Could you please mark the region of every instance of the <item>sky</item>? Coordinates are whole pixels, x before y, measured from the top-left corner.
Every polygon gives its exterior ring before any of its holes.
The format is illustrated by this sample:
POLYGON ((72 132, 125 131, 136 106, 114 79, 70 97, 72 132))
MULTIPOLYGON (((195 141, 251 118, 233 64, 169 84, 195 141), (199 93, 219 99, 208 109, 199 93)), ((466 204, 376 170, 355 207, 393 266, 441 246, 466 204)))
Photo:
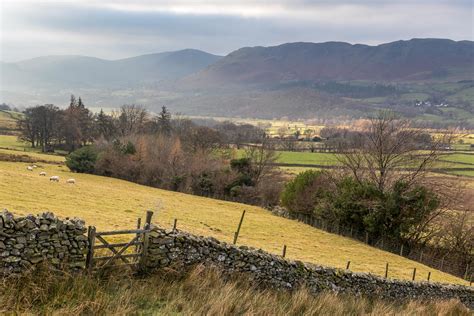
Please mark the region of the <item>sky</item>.
POLYGON ((151 53, 193 48, 224 56, 237 48, 249 46, 269 46, 298 41, 312 42, 341 41, 373 45, 402 39, 421 38, 447 38, 455 40, 473 40, 473 5, 471 0, 269 0, 127 0, 0 0, 0 60, 10 62, 46 55, 85 55, 108 59, 117 59, 151 53))

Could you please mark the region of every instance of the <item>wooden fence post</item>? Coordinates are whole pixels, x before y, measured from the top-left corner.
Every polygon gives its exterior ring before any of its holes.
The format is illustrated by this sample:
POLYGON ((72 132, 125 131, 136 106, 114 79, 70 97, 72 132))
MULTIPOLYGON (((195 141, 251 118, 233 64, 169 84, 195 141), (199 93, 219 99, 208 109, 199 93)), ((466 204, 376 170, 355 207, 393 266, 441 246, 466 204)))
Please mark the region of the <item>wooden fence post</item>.
POLYGON ((389 263, 387 261, 385 269, 385 278, 389 277, 388 276, 389 263))
POLYGON ((346 266, 346 270, 349 270, 350 265, 351 261, 348 261, 346 266))
POLYGON ((400 256, 403 256, 403 252, 404 246, 405 245, 401 244, 400 252, 400 256))
POLYGON ((415 281, 416 271, 416 266, 413 270, 412 281, 415 281))
POLYGON ((139 265, 140 265, 140 269, 144 269, 146 264, 146 257, 148 252, 149 236, 149 232, 151 224, 153 213, 152 211, 148 210, 146 214, 146 219, 144 227, 143 240, 143 245, 142 252, 140 257, 141 259, 139 265))
MULTIPOLYGON (((140 229, 141 225, 141 220, 140 216, 137 220, 137 227, 135 228, 140 229)), ((135 247, 135 251, 137 254, 140 250, 140 246, 138 243, 135 247)), ((139 233, 137 233, 136 236, 139 237, 139 233)))
POLYGON ((467 279, 468 274, 469 270, 469 264, 467 264, 466 267, 464 277, 464 279, 467 279))
POLYGON ((423 250, 421 250, 420 257, 419 256, 419 261, 422 262, 423 256, 423 250))
POLYGON ((96 229, 94 226, 89 226, 88 229, 88 251, 86 259, 86 267, 88 272, 91 273, 92 271, 93 266, 94 248, 95 241, 96 229))
POLYGON ((146 221, 144 227, 144 229, 149 229, 150 227, 153 214, 153 211, 149 210, 146 213, 146 221))
POLYGON ((176 231, 177 223, 177 219, 174 219, 173 228, 173 232, 176 231))
POLYGON ((233 245, 234 243, 234 246, 237 242, 237 241, 240 231, 243 221, 246 211, 244 210, 241 217, 237 230, 234 235, 233 245))
POLYGON ((430 281, 431 271, 428 272, 427 281, 429 282, 430 281))
POLYGON ((285 258, 286 254, 287 247, 285 244, 283 247, 282 257, 285 258))
POLYGON ((365 243, 368 244, 369 244, 369 235, 367 231, 365 234, 365 243))

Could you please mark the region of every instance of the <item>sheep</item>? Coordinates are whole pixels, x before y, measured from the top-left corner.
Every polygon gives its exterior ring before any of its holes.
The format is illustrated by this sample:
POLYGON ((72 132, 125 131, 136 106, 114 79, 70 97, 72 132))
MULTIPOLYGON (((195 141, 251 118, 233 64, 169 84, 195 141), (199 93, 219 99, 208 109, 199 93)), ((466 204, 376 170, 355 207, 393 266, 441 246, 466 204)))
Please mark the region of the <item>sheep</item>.
POLYGON ((40 172, 39 175, 40 176, 46 176, 46 172, 42 171, 44 172, 40 172))
POLYGON ((59 182, 59 176, 51 176, 50 178, 50 182, 51 181, 59 182))
POLYGON ((32 165, 32 168, 37 168, 37 165, 32 165))
POLYGON ((31 166, 27 166, 27 170, 29 171, 33 171, 33 167, 31 166))
POLYGON ((75 184, 76 183, 75 179, 71 178, 72 179, 68 179, 66 182, 69 184, 75 184))

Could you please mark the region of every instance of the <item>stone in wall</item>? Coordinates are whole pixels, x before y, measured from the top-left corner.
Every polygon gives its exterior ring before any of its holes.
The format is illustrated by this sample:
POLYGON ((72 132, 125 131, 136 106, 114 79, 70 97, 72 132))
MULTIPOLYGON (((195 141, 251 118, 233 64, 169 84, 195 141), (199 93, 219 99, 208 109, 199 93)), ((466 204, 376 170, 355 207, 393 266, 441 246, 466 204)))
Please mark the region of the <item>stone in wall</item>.
POLYGON ((68 219, 62 220, 48 212, 40 214, 36 216, 30 215, 23 217, 16 217, 11 213, 5 210, 0 212, 0 274, 5 275, 15 273, 19 273, 46 260, 55 266, 63 268, 79 269, 83 269, 85 265, 85 256, 87 252, 87 238, 84 234, 86 230, 84 221, 77 219, 68 219))
POLYGON ((474 291, 472 287, 422 282, 415 282, 385 279, 377 276, 324 267, 297 261, 291 261, 275 255, 243 246, 238 247, 220 242, 216 239, 199 237, 180 231, 167 231, 155 226, 150 233, 150 238, 147 257, 145 259, 145 264, 148 269, 160 268, 170 266, 179 268, 201 263, 219 267, 226 273, 247 273, 255 282, 276 288, 294 289, 303 284, 315 293, 327 290, 342 293, 378 297, 395 300, 406 299, 424 299, 428 300, 458 298, 468 307, 474 308, 474 291))

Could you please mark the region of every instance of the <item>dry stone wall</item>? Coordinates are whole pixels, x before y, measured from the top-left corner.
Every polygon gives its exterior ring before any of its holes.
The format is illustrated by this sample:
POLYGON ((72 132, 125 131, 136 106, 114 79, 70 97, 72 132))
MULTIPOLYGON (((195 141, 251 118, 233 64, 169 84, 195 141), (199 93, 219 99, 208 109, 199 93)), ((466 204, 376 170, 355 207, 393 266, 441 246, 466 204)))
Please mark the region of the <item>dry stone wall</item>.
POLYGON ((402 281, 386 279, 372 275, 323 267, 298 261, 290 261, 278 256, 243 246, 238 247, 220 242, 216 239, 199 237, 180 231, 167 231, 155 226, 150 234, 148 253, 145 263, 149 269, 160 268, 169 266, 184 267, 200 263, 207 264, 220 267, 226 273, 236 272, 249 274, 254 281, 271 287, 293 289, 304 283, 312 292, 316 293, 327 290, 343 293, 379 297, 390 299, 443 299, 458 298, 467 306, 474 309, 474 291, 472 287, 449 285, 443 285, 435 283, 402 281))
POLYGON ((85 258, 87 251, 87 238, 84 234, 86 230, 84 221, 77 219, 68 219, 62 220, 56 217, 51 213, 43 213, 36 216, 30 215, 23 217, 15 217, 10 213, 3 210, 0 214, 0 274, 7 274, 18 273, 32 266, 46 261, 58 267, 76 269, 83 269, 85 266, 85 258))
MULTIPOLYGON (((200 263, 220 267, 224 273, 247 273, 256 283, 277 288, 295 289, 304 283, 314 294, 326 290, 342 293, 379 297, 389 299, 443 299, 458 298, 470 308, 474 308, 474 291, 472 287, 445 285, 434 283, 389 280, 368 274, 359 273, 323 267, 298 261, 292 261, 258 250, 244 246, 238 247, 221 242, 213 238, 200 237, 180 231, 167 231, 158 227, 153 227, 149 233, 149 240, 146 255, 143 259, 141 268, 150 271, 165 267, 184 268, 200 263)), ((75 218, 62 220, 49 213, 43 213, 35 216, 16 217, 4 210, 0 215, 0 275, 19 273, 44 261, 60 268, 84 269, 88 245, 84 221, 75 218)))

